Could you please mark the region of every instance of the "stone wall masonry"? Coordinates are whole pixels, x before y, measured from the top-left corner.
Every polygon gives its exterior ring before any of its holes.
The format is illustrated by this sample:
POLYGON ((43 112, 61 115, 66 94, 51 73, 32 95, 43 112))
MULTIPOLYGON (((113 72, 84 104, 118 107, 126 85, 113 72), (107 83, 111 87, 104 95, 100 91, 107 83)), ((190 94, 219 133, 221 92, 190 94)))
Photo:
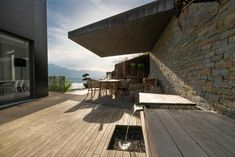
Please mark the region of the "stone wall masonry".
POLYGON ((200 106, 206 109, 212 109, 220 113, 226 114, 231 116, 235 116, 235 5, 229 1, 225 0, 220 6, 218 3, 204 3, 192 4, 189 10, 189 14, 187 17, 181 16, 180 21, 184 31, 179 30, 178 19, 174 16, 152 50, 150 57, 150 71, 151 75, 160 81, 165 93, 178 94, 190 100, 195 102, 200 106))

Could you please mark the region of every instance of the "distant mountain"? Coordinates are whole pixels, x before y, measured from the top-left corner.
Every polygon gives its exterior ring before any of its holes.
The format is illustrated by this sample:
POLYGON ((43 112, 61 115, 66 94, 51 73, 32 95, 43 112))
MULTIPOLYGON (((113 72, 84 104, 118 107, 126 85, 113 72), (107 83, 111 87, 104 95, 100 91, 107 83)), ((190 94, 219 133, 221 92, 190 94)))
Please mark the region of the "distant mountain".
POLYGON ((102 78, 106 76, 105 72, 97 71, 81 70, 74 70, 59 66, 52 64, 48 64, 48 75, 51 76, 64 76, 68 78, 82 78, 82 75, 86 73, 88 73, 89 74, 91 78, 102 78))

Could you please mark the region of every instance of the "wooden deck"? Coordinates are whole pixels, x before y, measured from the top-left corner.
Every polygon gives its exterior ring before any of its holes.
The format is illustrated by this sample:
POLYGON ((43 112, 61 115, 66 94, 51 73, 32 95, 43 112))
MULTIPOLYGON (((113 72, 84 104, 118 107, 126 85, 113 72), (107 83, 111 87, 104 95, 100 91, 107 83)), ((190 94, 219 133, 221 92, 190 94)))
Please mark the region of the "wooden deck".
POLYGON ((152 156, 165 157, 220 157, 235 157, 235 120, 229 118, 215 113, 208 112, 197 110, 177 110, 147 109, 141 115, 142 123, 144 120, 143 126, 146 130, 147 136, 145 136, 145 142, 148 143, 148 152, 146 152, 152 156))
MULTIPOLYGON (((75 96, 69 96, 64 94, 62 95, 54 95, 44 99, 31 102, 26 105, 18 106, 0 111, 0 118, 5 117, 0 126, 0 157, 8 157, 39 156, 41 157, 46 156, 50 157, 55 156, 102 157, 144 157, 146 153, 141 153, 107 150, 107 148, 116 124, 123 125, 127 125, 128 120, 130 117, 130 110, 117 107, 113 105, 102 105, 86 102, 82 102, 82 98, 75 96), (16 114, 19 110, 20 114, 16 114)), ((141 125, 139 115, 135 115, 131 121, 131 125, 141 125)))

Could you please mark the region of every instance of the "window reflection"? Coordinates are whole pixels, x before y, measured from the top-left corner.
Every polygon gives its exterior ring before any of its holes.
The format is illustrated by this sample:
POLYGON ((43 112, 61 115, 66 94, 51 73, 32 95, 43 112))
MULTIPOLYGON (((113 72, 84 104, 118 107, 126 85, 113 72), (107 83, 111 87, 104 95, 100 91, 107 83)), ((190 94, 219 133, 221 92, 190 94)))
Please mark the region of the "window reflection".
POLYGON ((0 102, 5 102, 13 100, 18 100, 30 96, 30 71, 29 66, 30 68, 29 55, 29 42, 25 40, 12 36, 7 35, 2 32, 0 32, 0 102))

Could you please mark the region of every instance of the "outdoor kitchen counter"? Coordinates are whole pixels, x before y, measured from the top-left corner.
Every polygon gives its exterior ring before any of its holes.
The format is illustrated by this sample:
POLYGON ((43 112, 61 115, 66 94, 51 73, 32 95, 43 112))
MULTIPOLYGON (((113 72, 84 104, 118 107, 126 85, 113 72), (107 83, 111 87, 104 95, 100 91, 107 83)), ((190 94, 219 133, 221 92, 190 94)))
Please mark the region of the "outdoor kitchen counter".
POLYGON ((172 108, 183 108, 187 109, 192 108, 196 108, 196 103, 193 102, 182 97, 178 95, 161 94, 149 93, 139 93, 139 105, 145 105, 146 108, 165 108, 163 109, 172 108))
POLYGON ((217 157, 235 157, 235 120, 229 118, 225 116, 210 112, 199 110, 176 110, 154 109, 147 109, 141 112, 141 119, 143 132, 145 141, 146 151, 147 156, 152 157, 206 157, 210 156, 217 157))

